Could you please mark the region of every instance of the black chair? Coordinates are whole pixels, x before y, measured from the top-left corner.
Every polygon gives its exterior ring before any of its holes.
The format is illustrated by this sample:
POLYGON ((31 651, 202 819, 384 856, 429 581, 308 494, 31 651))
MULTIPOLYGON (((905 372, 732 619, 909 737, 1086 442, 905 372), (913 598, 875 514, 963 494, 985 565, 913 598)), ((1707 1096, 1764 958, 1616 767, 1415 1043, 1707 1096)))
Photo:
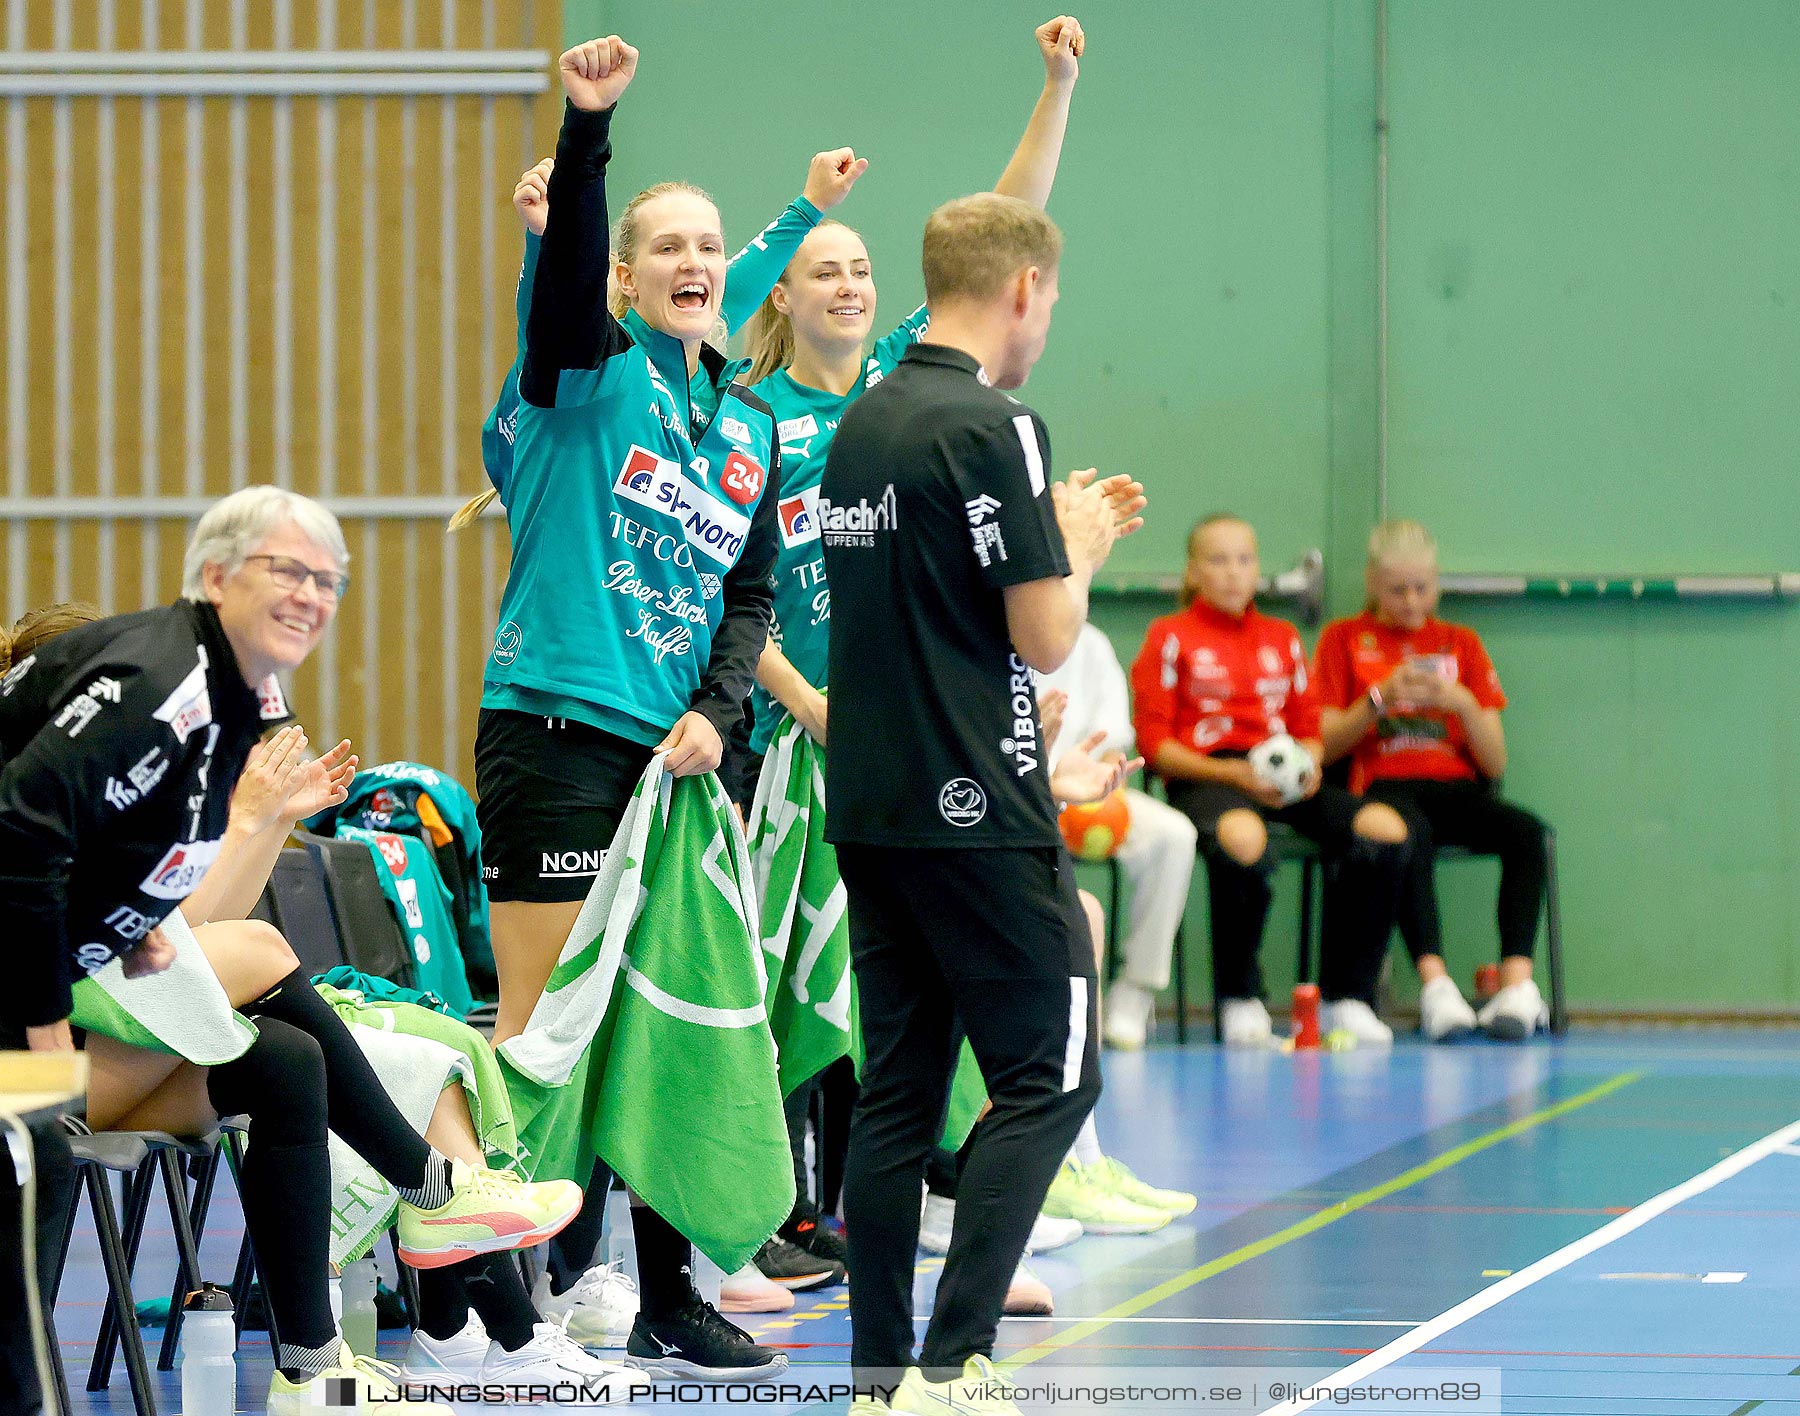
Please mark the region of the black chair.
POLYGON ((264 896, 271 906, 272 922, 280 930, 309 976, 324 973, 349 961, 334 917, 322 854, 308 846, 284 848, 276 862, 264 896))
MULTIPOLYGON (((189 1141, 161 1132, 90 1132, 80 1121, 65 1121, 71 1132, 70 1147, 77 1166, 78 1184, 87 1191, 109 1292, 86 1385, 90 1392, 108 1388, 116 1355, 122 1345, 137 1416, 156 1416, 157 1405, 146 1353, 136 1316, 132 1277, 153 1191, 161 1180, 177 1247, 176 1293, 197 1289, 201 1280, 197 1245, 183 1170, 184 1161, 206 1162, 217 1148, 218 1134, 189 1141), (123 1177, 123 1215, 115 1208, 109 1177, 112 1173, 123 1177)), ((62 1238, 58 1285, 73 1235, 73 1214, 62 1238)), ((172 1362, 173 1348, 165 1339, 165 1371, 172 1362)))
POLYGON ((326 880, 337 934, 346 961, 361 972, 412 988, 417 984, 412 951, 380 883, 369 847, 361 842, 301 833, 295 833, 302 846, 317 853, 326 880))
MULTIPOLYGON (((1299 980, 1312 979, 1320 912, 1316 904, 1320 897, 1323 872, 1320 851, 1310 840, 1281 823, 1268 822, 1269 851, 1278 863, 1299 862, 1302 871, 1297 947, 1299 980)), ((1172 980, 1175 992, 1177 1042, 1184 1045, 1188 1039, 1188 983, 1186 963, 1186 915, 1177 927, 1172 950, 1172 980)), ((1109 872, 1110 898, 1106 929, 1107 977, 1117 976, 1120 957, 1118 933, 1122 902, 1122 872, 1116 860, 1105 861, 1109 872)), ((1221 1039, 1215 978, 1213 1029, 1215 1043, 1221 1039)), ((1167 797, 1166 781, 1146 771, 1146 791, 1161 782, 1165 801, 1167 797)), ((1203 854, 1199 863, 1202 873, 1206 868, 1203 854)))

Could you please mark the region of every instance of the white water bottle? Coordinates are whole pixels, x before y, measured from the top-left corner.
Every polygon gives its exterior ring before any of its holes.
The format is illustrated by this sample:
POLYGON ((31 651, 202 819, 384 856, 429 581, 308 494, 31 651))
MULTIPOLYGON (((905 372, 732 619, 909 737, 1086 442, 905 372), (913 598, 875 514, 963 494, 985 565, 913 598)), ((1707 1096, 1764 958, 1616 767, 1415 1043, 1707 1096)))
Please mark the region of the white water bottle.
POLYGON ((371 1254, 345 1267, 341 1274, 342 1297, 341 1331, 345 1342, 356 1355, 373 1357, 377 1354, 378 1331, 377 1312, 375 1303, 378 1275, 376 1260, 371 1254))
POLYGON ((180 1372, 183 1416, 232 1416, 236 1409, 235 1324, 231 1297, 227 1289, 205 1282, 198 1291, 188 1294, 183 1304, 180 1372))

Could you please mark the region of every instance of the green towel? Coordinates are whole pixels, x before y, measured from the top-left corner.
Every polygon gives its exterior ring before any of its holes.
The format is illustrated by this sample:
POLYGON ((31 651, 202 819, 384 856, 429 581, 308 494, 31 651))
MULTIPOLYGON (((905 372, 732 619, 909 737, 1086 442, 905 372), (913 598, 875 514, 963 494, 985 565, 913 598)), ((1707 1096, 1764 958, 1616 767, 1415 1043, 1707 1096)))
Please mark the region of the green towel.
POLYGON ((122 963, 116 958, 98 972, 77 981, 73 990, 72 1025, 134 1046, 182 1057, 203 1066, 220 1064, 241 1056, 258 1036, 254 1025, 235 1012, 189 925, 177 909, 161 923, 163 934, 176 950, 175 962, 164 971, 138 978, 125 978, 122 963))
POLYGON ((846 891, 838 872, 835 849, 825 840, 825 798, 822 751, 811 737, 789 716, 775 732, 759 780, 749 821, 750 855, 763 926, 762 944, 769 976, 766 1006, 778 1053, 782 1093, 788 1094, 843 1055, 850 1055, 860 1071, 862 1052, 850 955, 846 891))
POLYGON ((737 820, 715 777, 670 779, 654 756, 637 787, 526 1031, 497 1048, 534 1177, 586 1180, 596 1155, 726 1273, 741 1268, 791 1211, 795 1191, 774 1046, 763 1001, 766 990, 746 848, 737 820))

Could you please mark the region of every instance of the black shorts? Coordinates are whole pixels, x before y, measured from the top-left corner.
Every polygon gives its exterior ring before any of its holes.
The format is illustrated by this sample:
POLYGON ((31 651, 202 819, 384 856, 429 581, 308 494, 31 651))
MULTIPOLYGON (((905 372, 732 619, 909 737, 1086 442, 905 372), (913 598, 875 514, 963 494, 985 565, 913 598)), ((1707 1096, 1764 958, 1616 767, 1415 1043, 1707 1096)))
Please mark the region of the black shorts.
POLYGON ((959 981, 1093 979, 1096 975, 1094 948, 1086 913, 1078 896, 1073 862, 1062 847, 992 848, 905 848, 844 844, 836 846, 840 871, 848 892, 853 958, 867 949, 928 945, 946 982, 954 989, 959 981))
POLYGON ((1218 821, 1231 809, 1252 810, 1265 820, 1285 824, 1321 846, 1328 856, 1346 852, 1354 843, 1354 819, 1368 802, 1338 787, 1324 786, 1310 798, 1282 808, 1270 808, 1237 787, 1220 781, 1172 780, 1167 785, 1169 802, 1192 820, 1199 833, 1202 852, 1216 853, 1218 821))
POLYGON ((509 710, 481 709, 475 751, 478 820, 482 834, 483 871, 490 900, 542 903, 572 903, 586 897, 638 782, 653 755, 651 748, 571 719, 553 719, 509 710))

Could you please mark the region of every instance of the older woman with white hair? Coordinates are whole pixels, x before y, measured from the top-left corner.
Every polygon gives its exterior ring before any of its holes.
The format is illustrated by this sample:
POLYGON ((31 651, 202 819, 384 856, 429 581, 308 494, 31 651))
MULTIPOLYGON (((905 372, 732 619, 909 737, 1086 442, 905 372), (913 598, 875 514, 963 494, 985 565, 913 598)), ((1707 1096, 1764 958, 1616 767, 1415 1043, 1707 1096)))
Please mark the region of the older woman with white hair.
MULTIPOLYGON (((280 1339, 269 1410, 302 1410, 326 1375, 355 1377, 365 1406, 398 1399, 391 1383, 342 1345, 326 1297, 329 1202, 328 1125, 396 1188, 403 1256, 427 1268, 543 1240, 574 1216, 581 1197, 574 1185, 532 1185, 443 1155, 403 1121, 344 1027, 299 969, 241 988, 216 969, 232 1003, 255 1022, 254 1036, 203 1068, 149 1049, 90 1003, 101 972, 117 957, 134 976, 163 971, 175 956, 158 927, 180 906, 191 923, 233 915, 223 898, 242 860, 204 880, 227 835, 232 795, 254 751, 293 764, 305 742, 296 729, 257 749, 265 721, 288 716, 276 676, 301 664, 327 630, 347 586, 345 544, 335 517, 319 503, 276 487, 254 487, 228 496, 202 516, 185 555, 183 598, 172 605, 80 625, 40 642, 0 679, 0 889, 13 909, 12 987, 0 1001, 0 1045, 52 1051, 87 1044, 93 1061, 89 1119, 98 1126, 192 1130, 223 1114, 249 1113, 252 1145, 239 1188, 280 1339), (93 1030, 78 1039, 69 1019, 80 1001, 93 1030)), ((355 762, 342 742, 311 769, 325 795, 338 795, 355 762)))

